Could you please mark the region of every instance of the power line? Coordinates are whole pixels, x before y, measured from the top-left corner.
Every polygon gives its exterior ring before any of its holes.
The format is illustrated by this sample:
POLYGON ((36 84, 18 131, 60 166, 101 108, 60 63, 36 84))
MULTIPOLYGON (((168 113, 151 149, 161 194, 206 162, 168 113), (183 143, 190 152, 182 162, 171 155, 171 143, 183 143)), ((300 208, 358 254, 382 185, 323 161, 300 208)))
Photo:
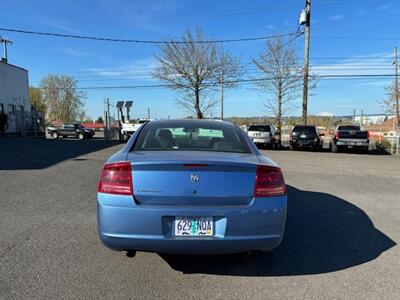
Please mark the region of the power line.
POLYGON ((194 41, 189 42, 185 41, 172 40, 168 41, 154 40, 143 40, 129 39, 113 38, 94 36, 90 36, 76 35, 56 33, 46 32, 32 31, 19 29, 9 28, 4 28, 0 27, 0 31, 12 32, 26 34, 46 36, 51 36, 63 38, 68 38, 88 40, 102 41, 111 42, 134 43, 151 44, 166 44, 171 43, 182 44, 195 43, 199 44, 214 43, 220 43, 241 42, 252 41, 265 40, 274 38, 291 36, 295 35, 299 35, 302 33, 296 32, 292 32, 281 34, 267 36, 253 37, 243 38, 214 40, 194 41))
MULTIPOLYGON (((153 84, 151 85, 132 85, 110 86, 96 86, 78 87, 75 89, 82 90, 97 90, 120 89, 125 89, 148 88, 162 88, 175 87, 171 84, 153 84)), ((331 78, 354 79, 377 78, 387 78, 394 77, 394 74, 326 74, 324 75, 320 75, 319 78, 331 78)), ((241 79, 228 81, 224 82, 227 84, 236 83, 251 83, 272 80, 277 79, 274 77, 265 77, 263 78, 259 78, 241 79)), ((216 86, 220 84, 219 80, 218 82, 209 82, 203 84, 206 86, 216 86)), ((66 90, 69 88, 59 88, 62 90, 66 90)), ((45 89, 47 88, 40 87, 40 89, 45 89)), ((303 76, 295 76, 300 78, 303 76)))
POLYGON ((400 40, 400 37, 387 37, 369 36, 345 36, 327 35, 313 35, 313 38, 319 38, 338 39, 342 39, 361 40, 381 40, 396 41, 400 40))

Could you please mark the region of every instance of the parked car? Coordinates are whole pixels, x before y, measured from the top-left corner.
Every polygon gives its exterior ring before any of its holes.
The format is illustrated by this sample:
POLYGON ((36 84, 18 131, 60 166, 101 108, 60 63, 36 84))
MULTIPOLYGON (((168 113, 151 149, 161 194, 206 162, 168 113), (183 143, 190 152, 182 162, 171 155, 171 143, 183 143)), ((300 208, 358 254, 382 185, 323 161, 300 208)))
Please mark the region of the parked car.
POLYGON ((287 196, 285 183, 280 169, 277 164, 260 153, 257 148, 240 128, 229 122, 204 120, 166 120, 146 122, 128 142, 122 150, 111 156, 105 164, 99 180, 97 199, 98 227, 100 239, 104 245, 114 250, 125 251, 131 256, 137 251, 183 254, 211 254, 245 252, 255 250, 268 251, 278 246, 283 238, 287 207, 287 196))
POLYGON ((74 137, 78 138, 82 140, 86 138, 91 138, 95 135, 95 131, 93 129, 87 128, 78 123, 73 123, 75 124, 65 124, 60 127, 49 127, 47 128, 47 132, 53 139, 57 139, 61 136, 65 138, 68 137, 74 137))
POLYGON ((349 149, 354 148, 359 150, 368 151, 369 147, 369 135, 368 131, 362 130, 361 126, 357 125, 338 125, 335 130, 333 137, 330 144, 331 150, 333 152, 337 152, 343 149, 349 149))
POLYGON ((256 145, 261 146, 263 146, 267 148, 274 148, 277 144, 277 142, 275 138, 276 132, 277 134, 275 127, 271 125, 252 125, 248 128, 247 133, 248 135, 256 145))
POLYGON ((140 119, 136 121, 130 121, 123 123, 122 124, 121 132, 123 137, 123 140, 126 141, 145 123, 149 121, 148 119, 140 119))
POLYGON ((322 149, 323 145, 323 141, 322 136, 325 135, 320 133, 317 127, 313 125, 296 125, 292 130, 290 136, 290 145, 293 150, 300 149, 298 148, 318 150, 322 149))

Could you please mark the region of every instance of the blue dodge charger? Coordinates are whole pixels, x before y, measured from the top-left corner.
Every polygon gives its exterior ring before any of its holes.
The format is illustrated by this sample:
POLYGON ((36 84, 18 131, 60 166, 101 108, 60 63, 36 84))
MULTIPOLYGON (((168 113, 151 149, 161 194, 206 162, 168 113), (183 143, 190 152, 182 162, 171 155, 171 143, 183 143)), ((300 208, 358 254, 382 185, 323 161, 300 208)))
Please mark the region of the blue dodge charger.
POLYGON ((133 252, 140 251, 181 254, 212 254, 254 251, 269 251, 278 246, 283 239, 287 206, 287 196, 285 184, 281 170, 276 163, 261 154, 253 143, 240 128, 229 122, 203 120, 167 120, 163 121, 151 121, 143 125, 131 138, 124 148, 108 159, 104 166, 99 180, 97 200, 98 212, 98 226, 100 238, 104 245, 114 250, 133 252))

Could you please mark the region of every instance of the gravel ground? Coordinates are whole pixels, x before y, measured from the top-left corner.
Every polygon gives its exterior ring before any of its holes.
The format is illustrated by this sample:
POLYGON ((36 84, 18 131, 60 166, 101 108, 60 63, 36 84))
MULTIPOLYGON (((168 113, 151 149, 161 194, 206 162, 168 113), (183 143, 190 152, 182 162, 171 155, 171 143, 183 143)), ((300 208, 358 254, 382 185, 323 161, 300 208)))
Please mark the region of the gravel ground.
POLYGON ((270 253, 259 256, 236 255, 214 256, 170 256, 139 252, 134 258, 129 258, 122 252, 113 252, 102 246, 98 238, 96 224, 96 198, 97 180, 103 163, 108 156, 120 149, 121 145, 100 140, 49 140, 30 138, 3 138, 0 142, 0 299, 23 298, 37 299, 50 298, 117 298, 234 299, 323 299, 398 299, 400 295, 400 251, 397 245, 400 240, 400 159, 388 156, 282 151, 268 151, 264 153, 281 164, 289 190, 289 203, 286 235, 280 247, 270 253))

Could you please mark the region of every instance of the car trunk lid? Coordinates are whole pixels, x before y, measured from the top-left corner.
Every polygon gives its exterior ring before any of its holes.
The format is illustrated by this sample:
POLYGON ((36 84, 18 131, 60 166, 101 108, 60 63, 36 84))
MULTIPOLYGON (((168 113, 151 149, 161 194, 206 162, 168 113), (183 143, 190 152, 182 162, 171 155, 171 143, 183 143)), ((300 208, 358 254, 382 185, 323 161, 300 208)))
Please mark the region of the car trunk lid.
POLYGON ((259 162, 256 156, 249 154, 206 152, 176 151, 142 151, 128 154, 128 158, 132 163, 134 194, 135 199, 139 204, 158 205, 185 205, 190 206, 213 205, 245 205, 252 201, 254 190, 256 166, 259 162))

